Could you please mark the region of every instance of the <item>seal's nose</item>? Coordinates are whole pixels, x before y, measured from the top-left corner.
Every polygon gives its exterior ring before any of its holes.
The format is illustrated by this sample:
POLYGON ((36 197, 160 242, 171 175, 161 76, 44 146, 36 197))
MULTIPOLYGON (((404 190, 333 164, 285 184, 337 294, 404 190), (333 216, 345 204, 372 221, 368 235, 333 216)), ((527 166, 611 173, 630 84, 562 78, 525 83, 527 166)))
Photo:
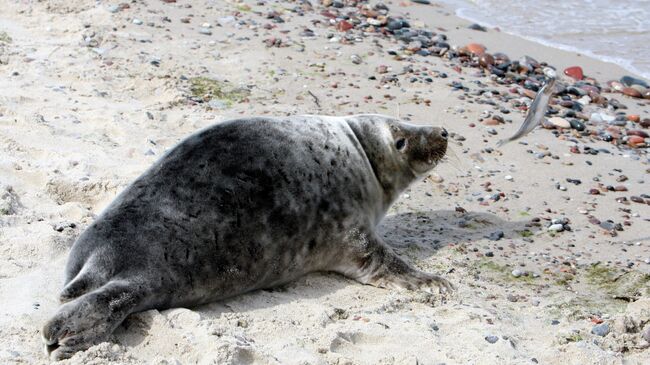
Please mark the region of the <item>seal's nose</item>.
POLYGON ((441 133, 440 131, 440 136, 445 139, 447 139, 448 135, 448 133, 445 128, 442 128, 441 133))

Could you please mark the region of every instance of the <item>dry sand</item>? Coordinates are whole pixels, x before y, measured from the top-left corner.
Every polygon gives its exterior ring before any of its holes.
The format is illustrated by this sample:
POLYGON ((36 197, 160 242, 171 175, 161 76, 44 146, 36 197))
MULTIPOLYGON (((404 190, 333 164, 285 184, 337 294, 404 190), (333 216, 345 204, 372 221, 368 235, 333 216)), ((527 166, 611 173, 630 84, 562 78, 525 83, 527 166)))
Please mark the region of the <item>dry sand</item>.
MULTIPOLYGON (((41 325, 55 312, 67 253, 76 236, 129 183, 178 140, 200 128, 240 115, 259 115, 380 113, 400 116, 416 123, 440 125, 466 138, 453 144, 450 160, 438 168, 435 175, 413 185, 392 208, 380 229, 399 253, 424 270, 446 275, 458 288, 456 295, 444 303, 423 293, 385 290, 361 285, 334 274, 313 274, 278 289, 256 292, 198 308, 151 311, 131 316, 110 340, 64 362, 71 364, 522 364, 648 364, 650 352, 641 334, 650 331, 649 263, 650 259, 650 205, 619 203, 614 198, 648 193, 648 157, 643 150, 620 149, 603 141, 591 140, 584 143, 611 152, 592 155, 568 153, 571 143, 540 129, 525 138, 529 145, 513 143, 489 154, 485 149, 512 132, 525 116, 514 109, 495 137, 478 123, 481 113, 493 107, 473 102, 448 86, 454 80, 476 90, 478 79, 490 88, 507 90, 466 68, 459 75, 448 60, 416 57, 414 62, 396 60, 385 55, 398 42, 370 36, 352 46, 329 41, 327 34, 341 35, 320 15, 321 5, 301 16, 288 11, 301 3, 212 1, 132 2, 127 10, 108 11, 120 1, 0 1, 0 8, 0 94, 0 363, 47 363, 40 340, 41 325), (209 105, 188 102, 191 78, 212 77, 231 87, 251 90, 241 103, 235 94, 209 105), (408 64, 449 74, 430 83, 379 84, 376 67, 384 65, 397 74, 408 64), (597 176, 604 185, 626 185, 628 192, 589 195, 597 176), (590 217, 628 224, 615 236, 589 222, 590 217), (546 228, 550 219, 568 217, 573 231, 551 234, 546 228), (595 323, 602 321, 610 326, 604 338, 590 332, 595 323), (503 191, 505 197, 482 206, 477 198, 503 191), (286 23, 274 23, 265 16, 272 8, 279 12, 286 23), (289 47, 265 47, 264 40, 275 36, 289 47), (315 30, 315 39, 301 39, 302 26, 315 30), (211 36, 198 32, 204 22, 211 23, 211 36), (486 237, 501 230, 505 236, 497 242, 486 237), (526 150, 554 155, 540 159, 526 150), (581 179, 581 186, 566 182, 566 178, 581 179), (353 54, 361 57, 361 64, 352 63, 353 54), (618 175, 627 175, 628 181, 616 182, 618 175), (430 106, 415 102, 430 99, 430 106), (180 22, 192 14, 190 24, 180 22), (525 274, 515 278, 513 269, 525 274)), ((409 13, 413 23, 444 28, 452 44, 479 42, 517 58, 525 54, 561 67, 578 64, 602 82, 626 74, 616 66, 542 46, 492 30, 484 33, 466 29, 467 23, 439 6, 386 2, 393 13, 409 13)), ((650 117, 648 102, 619 95, 614 96, 629 107, 628 112, 650 117)))

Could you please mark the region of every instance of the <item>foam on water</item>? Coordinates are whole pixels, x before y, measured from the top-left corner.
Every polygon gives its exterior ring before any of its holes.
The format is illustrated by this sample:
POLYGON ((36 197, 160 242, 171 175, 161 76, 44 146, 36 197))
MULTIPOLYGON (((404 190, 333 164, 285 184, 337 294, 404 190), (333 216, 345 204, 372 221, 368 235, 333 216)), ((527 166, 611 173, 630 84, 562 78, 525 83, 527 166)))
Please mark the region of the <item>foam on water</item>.
POLYGON ((650 0, 576 0, 568 1, 546 0, 521 0, 517 1, 489 0, 443 0, 455 9, 458 16, 489 27, 498 27, 504 31, 552 47, 582 53, 591 57, 616 64, 646 79, 650 79, 650 0))

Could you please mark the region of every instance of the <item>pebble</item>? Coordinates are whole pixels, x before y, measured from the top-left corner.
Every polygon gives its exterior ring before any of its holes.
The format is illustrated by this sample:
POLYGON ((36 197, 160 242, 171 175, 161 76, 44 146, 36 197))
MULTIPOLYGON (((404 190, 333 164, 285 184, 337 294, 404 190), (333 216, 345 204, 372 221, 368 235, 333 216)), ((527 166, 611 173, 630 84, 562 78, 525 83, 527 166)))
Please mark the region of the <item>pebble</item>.
POLYGON ((506 175, 505 178, 507 181, 512 181, 514 180, 512 176, 510 175, 506 175))
POLYGON ((470 29, 478 31, 486 32, 487 30, 486 28, 476 23, 474 23, 469 26, 468 25, 468 29, 470 29))
POLYGON ((641 203, 641 204, 645 203, 643 198, 639 196, 630 196, 630 200, 636 203, 641 203))
POLYGON ((492 344, 496 343, 499 339, 499 336, 489 335, 485 337, 485 339, 486 341, 492 344))
POLYGON ((620 82, 624 85, 628 87, 630 87, 634 85, 638 85, 643 87, 646 88, 650 88, 649 84, 643 80, 635 78, 631 76, 623 76, 620 80, 620 82))
POLYGON ((633 135, 628 137, 627 143, 628 145, 633 146, 644 144, 645 141, 643 137, 633 135))
POLYGON ((200 34, 208 35, 212 35, 212 31, 210 29, 206 28, 200 28, 199 31, 200 34))
POLYGON ((485 237, 491 240, 496 241, 497 241, 503 238, 504 236, 504 232, 502 231, 496 231, 491 233, 485 237))
POLYGON ((602 323, 592 327, 591 332, 591 333, 596 335, 598 336, 605 337, 609 332, 609 324, 607 323, 602 323))
POLYGON ((629 130, 625 133, 629 136, 638 136, 644 138, 649 138, 650 136, 647 132, 640 130, 629 130))
POLYGON ((362 58, 359 56, 355 54, 351 56, 351 59, 352 63, 357 64, 361 64, 362 62, 362 58))
POLYGON ((522 276, 523 274, 522 270, 516 269, 511 272, 512 276, 516 277, 517 278, 522 276))
POLYGON ((487 68, 494 65, 496 61, 495 60, 493 56, 487 53, 485 53, 479 57, 479 62, 480 66, 487 68))
POLYGON ((639 123, 640 121, 641 120, 639 115, 627 115, 627 120, 628 120, 635 123, 639 123))
POLYGON ((551 224, 547 229, 548 231, 557 232, 561 232, 565 229, 564 228, 563 224, 551 224))
POLYGON ((571 119, 569 121, 571 128, 572 128, 578 131, 584 131, 586 127, 585 124, 580 121, 576 119, 571 119))
POLYGON ((493 118, 489 118, 489 119, 484 120, 481 122, 483 125, 494 126, 501 124, 498 120, 493 118))
POLYGON ((584 77, 583 71, 581 67, 579 66, 571 66, 573 67, 569 67, 564 70, 564 74, 576 80, 582 80, 584 77))
POLYGON ((638 90, 634 88, 630 87, 625 87, 621 92, 625 95, 636 98, 641 98, 643 97, 642 93, 638 90))
POLYGON ((471 43, 466 46, 466 47, 468 51, 475 55, 480 56, 484 54, 486 50, 485 46, 475 43, 471 43))
POLYGON ((552 117, 548 119, 548 120, 551 124, 558 128, 561 128, 566 129, 571 128, 571 126, 570 122, 563 118, 559 117, 552 117))
POLYGON ((143 23, 143 21, 139 19, 135 18, 134 18, 132 22, 134 24, 138 25, 142 25, 143 23))

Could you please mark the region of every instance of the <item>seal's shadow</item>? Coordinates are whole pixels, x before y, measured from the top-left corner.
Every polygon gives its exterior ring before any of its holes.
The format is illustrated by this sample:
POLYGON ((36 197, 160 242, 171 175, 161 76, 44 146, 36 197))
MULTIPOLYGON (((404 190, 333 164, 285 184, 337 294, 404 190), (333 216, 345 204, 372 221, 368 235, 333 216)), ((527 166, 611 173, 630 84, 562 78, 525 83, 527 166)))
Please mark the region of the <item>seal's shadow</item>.
POLYGON ((521 238, 521 232, 528 230, 532 232, 540 228, 530 224, 530 220, 518 221, 506 221, 491 213, 469 212, 460 213, 452 210, 440 210, 436 211, 409 212, 386 216, 378 228, 378 233, 384 238, 387 243, 399 252, 413 248, 417 259, 425 259, 434 255, 439 249, 448 245, 466 244, 485 239, 503 232, 503 239, 514 238, 521 238))
MULTIPOLYGON (((409 212, 386 216, 378 228, 378 232, 406 261, 430 259, 441 248, 451 244, 467 244, 484 239, 495 232, 502 231, 504 239, 521 237, 519 232, 527 230, 533 231, 538 228, 530 227, 529 220, 521 221, 506 221, 492 214, 486 213, 460 213, 450 210, 439 210, 437 211, 409 212)), ((341 275, 330 273, 315 273, 303 277, 285 285, 272 289, 256 291, 225 300, 200 306, 192 309, 200 314, 201 319, 215 319, 221 317, 222 313, 236 312, 242 313, 275 306, 280 306, 299 300, 314 300, 343 289, 350 285, 362 285, 341 275)), ((146 340, 151 326, 152 313, 131 315, 116 331, 113 336, 117 342, 127 346, 135 346, 146 340)), ((166 315, 170 311, 162 311, 162 315, 166 315)))

